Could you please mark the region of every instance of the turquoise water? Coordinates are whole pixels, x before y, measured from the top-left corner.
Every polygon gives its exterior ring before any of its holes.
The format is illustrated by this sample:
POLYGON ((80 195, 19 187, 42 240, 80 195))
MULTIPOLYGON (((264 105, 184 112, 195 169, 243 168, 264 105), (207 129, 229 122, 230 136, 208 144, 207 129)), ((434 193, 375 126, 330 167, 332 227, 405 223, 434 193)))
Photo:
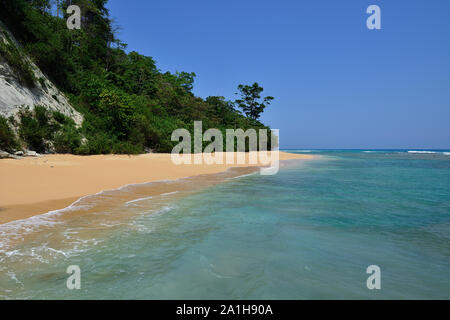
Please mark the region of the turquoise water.
MULTIPOLYGON (((102 221, 96 226, 92 226, 92 216, 75 218, 62 222, 46 216, 44 229, 37 235, 0 251, 0 298, 63 299, 433 299, 450 299, 450 153, 409 153, 405 150, 365 152, 361 150, 300 150, 291 152, 319 155, 317 160, 285 163, 276 176, 247 175, 180 197, 163 201, 154 198, 142 199, 94 214, 102 221), (81 290, 68 290, 65 283, 68 276, 65 271, 69 265, 78 265, 81 270, 81 290), (381 268, 381 290, 368 290, 366 268, 375 264, 381 268), (118 215, 130 215, 129 219, 118 222, 108 221, 118 215), (87 229, 92 229, 88 236, 79 236, 87 229), (97 232, 108 228, 106 233, 97 232)), ((0 229, 3 238, 11 231, 0 229)))

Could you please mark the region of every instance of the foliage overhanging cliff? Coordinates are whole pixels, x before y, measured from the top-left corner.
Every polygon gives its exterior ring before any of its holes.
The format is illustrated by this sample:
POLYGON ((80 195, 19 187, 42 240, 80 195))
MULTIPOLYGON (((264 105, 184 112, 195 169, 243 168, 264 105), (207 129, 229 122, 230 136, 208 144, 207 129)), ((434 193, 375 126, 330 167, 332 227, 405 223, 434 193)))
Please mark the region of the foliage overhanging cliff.
MULTIPOLYGON (((193 132, 193 120, 202 120, 204 128, 217 128, 223 131, 227 128, 267 128, 257 120, 246 117, 234 109, 234 104, 222 97, 212 96, 205 99, 195 96, 192 92, 195 74, 186 72, 164 73, 158 69, 153 59, 135 52, 125 53, 126 45, 115 37, 111 20, 106 7, 107 0, 57 1, 62 9, 72 4, 80 5, 83 17, 81 30, 69 30, 66 26, 67 16, 57 16, 51 13, 53 0, 2 0, 0 18, 8 27, 22 45, 25 51, 42 71, 68 96, 71 103, 84 117, 83 126, 77 130, 71 127, 64 150, 71 153, 84 154, 111 153, 141 153, 147 148, 160 152, 170 152, 177 142, 171 142, 171 133, 178 128, 185 128, 193 132), (83 144, 81 136, 86 138, 83 144)), ((29 119, 37 115, 26 114, 29 119)))

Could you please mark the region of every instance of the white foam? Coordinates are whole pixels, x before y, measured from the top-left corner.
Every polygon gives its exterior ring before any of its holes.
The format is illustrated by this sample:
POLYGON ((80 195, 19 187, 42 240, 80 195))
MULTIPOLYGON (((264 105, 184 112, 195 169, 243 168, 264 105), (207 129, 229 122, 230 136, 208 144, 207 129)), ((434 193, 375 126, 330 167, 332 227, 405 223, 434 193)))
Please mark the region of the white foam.
POLYGON ((126 202, 125 204, 128 205, 133 203, 142 201, 151 199, 154 197, 152 196, 148 196, 150 197, 146 197, 140 198, 126 202))
POLYGON ((55 249, 50 247, 46 247, 46 249, 55 253, 57 253, 63 255, 65 257, 67 257, 67 254, 63 251, 55 249))
MULTIPOLYGON (((158 183, 169 183, 182 180, 186 178, 179 178, 181 179, 161 180, 149 182, 130 184, 111 190, 103 190, 95 194, 92 194, 81 197, 67 207, 57 210, 53 210, 43 214, 33 216, 25 219, 12 221, 4 224, 0 224, 0 253, 10 256, 18 254, 23 255, 17 251, 8 251, 7 248, 9 243, 13 240, 23 240, 23 235, 37 231, 44 227, 53 227, 53 226, 62 224, 65 222, 56 220, 57 217, 66 212, 77 210, 86 210, 92 207, 92 205, 81 204, 83 200, 106 194, 113 191, 122 191, 127 188, 158 183)), ((48 262, 43 258, 36 254, 34 248, 31 251, 31 256, 43 262, 48 262)), ((175 207, 165 207, 154 213, 159 214, 172 210, 175 207)), ((125 204, 130 204, 136 202, 146 200, 153 197, 147 197, 129 201, 125 204)), ((78 250, 77 245, 73 250, 64 253, 69 254, 75 252, 80 252, 85 250, 78 250)), ((160 196, 167 196, 178 193, 179 191, 165 193, 160 196)), ((64 234, 68 240, 71 238, 68 234, 64 234)), ((95 241, 95 245, 99 243, 99 241, 95 241)), ((64 254, 61 250, 60 254, 64 254)), ((228 167, 227 171, 231 169, 228 167)))
POLYGON ((249 176, 255 175, 257 172, 253 172, 253 173, 246 174, 230 178, 228 179, 230 180, 237 179, 249 176))
MULTIPOLYGON (((81 202, 86 199, 95 197, 113 191, 122 190, 131 187, 163 182, 164 183, 176 181, 182 179, 176 179, 174 180, 162 180, 137 184, 130 184, 111 190, 103 190, 95 194, 92 194, 81 197, 67 207, 57 210, 53 210, 43 214, 33 216, 25 219, 12 221, 4 224, 0 224, 0 253, 6 253, 5 249, 10 240, 24 239, 21 235, 33 232, 38 230, 42 227, 49 227, 63 223, 54 219, 58 216, 66 212, 76 210, 85 210, 90 208, 92 206, 81 205, 81 202)), ((164 195, 169 195, 173 193, 162 194, 164 195)))
POLYGON ((167 205, 155 211, 153 210, 142 213, 141 217, 142 216, 145 216, 145 218, 151 218, 159 216, 163 214, 171 211, 178 207, 174 205, 167 205))
POLYGON ((6 251, 4 249, 11 240, 23 239, 22 235, 35 231, 44 226, 49 227, 62 223, 52 219, 52 216, 59 214, 62 210, 55 210, 42 215, 34 216, 30 218, 21 220, 14 221, 4 224, 0 225, 0 253, 4 253, 6 251))
POLYGON ((164 193, 160 195, 162 196, 166 196, 175 194, 179 192, 180 191, 176 191, 174 192, 164 193))
POLYGON ((96 194, 84 196, 80 198, 64 209, 53 210, 43 214, 33 216, 25 219, 12 221, 4 224, 0 224, 0 253, 7 253, 6 248, 9 241, 14 240, 23 239, 23 235, 37 231, 44 227, 53 227, 62 224, 63 222, 56 219, 61 214, 75 210, 85 210, 89 208, 89 206, 83 205, 80 204, 82 200, 102 194, 103 191, 96 194))
POLYGON ((123 191, 123 190, 131 187, 146 186, 158 183, 164 183, 175 182, 179 180, 181 180, 184 178, 178 178, 180 179, 166 180, 160 180, 149 182, 140 183, 128 184, 120 187, 116 189, 108 190, 111 191, 123 191))
POLYGON ((15 273, 11 271, 8 271, 7 273, 10 278, 16 282, 16 283, 21 285, 22 287, 23 285, 23 283, 19 280, 18 279, 15 273))
POLYGON ((415 154, 435 154, 438 152, 430 151, 408 151, 408 153, 415 154))
POLYGON ((134 230, 140 233, 148 234, 153 232, 154 230, 154 228, 153 227, 149 227, 136 221, 134 221, 129 224, 132 228, 134 230))
POLYGON ((165 213, 171 211, 177 207, 173 205, 169 205, 167 206, 166 206, 156 211, 155 214, 160 214, 165 213))

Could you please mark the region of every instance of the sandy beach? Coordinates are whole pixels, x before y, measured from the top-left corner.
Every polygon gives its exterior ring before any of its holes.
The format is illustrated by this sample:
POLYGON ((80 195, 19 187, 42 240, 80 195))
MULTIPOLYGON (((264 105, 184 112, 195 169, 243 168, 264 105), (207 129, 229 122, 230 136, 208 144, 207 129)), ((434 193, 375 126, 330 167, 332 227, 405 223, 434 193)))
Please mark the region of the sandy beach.
MULTIPOLYGON (((137 156, 121 155, 103 155, 89 156, 59 155, 48 155, 32 158, 25 158, 20 160, 6 159, 0 161, 0 224, 25 218, 66 207, 81 197, 103 191, 116 189, 126 185, 166 180, 174 180, 193 176, 223 172, 232 167, 252 167, 248 163, 243 165, 231 165, 227 164, 219 165, 193 165, 176 165, 172 163, 170 154, 146 154, 137 156)), ((280 152, 280 160, 301 159, 310 159, 311 156, 286 153, 280 152)))

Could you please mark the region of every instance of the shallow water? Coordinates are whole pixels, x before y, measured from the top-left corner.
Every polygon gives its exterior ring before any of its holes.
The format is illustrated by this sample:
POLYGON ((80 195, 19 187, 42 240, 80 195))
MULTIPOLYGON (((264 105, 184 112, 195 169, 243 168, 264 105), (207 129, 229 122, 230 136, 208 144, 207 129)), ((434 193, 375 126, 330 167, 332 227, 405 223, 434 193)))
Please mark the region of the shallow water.
POLYGON ((387 151, 357 150, 350 151, 308 150, 308 154, 320 154, 319 160, 291 162, 283 167, 277 176, 243 175, 239 178, 233 178, 236 174, 181 181, 176 187, 152 193, 151 186, 132 187, 113 193, 86 199, 76 204, 76 211, 86 210, 86 214, 65 213, 40 217, 40 223, 31 220, 0 228, 3 246, 0 250, 0 298, 65 299, 321 299, 450 299, 450 155, 440 151, 436 153, 411 153, 406 150, 387 151), (366 267, 377 264, 381 269, 381 290, 368 290, 366 267), (81 290, 67 290, 68 265, 78 265, 81 270, 81 290), (228 182, 216 184, 224 179, 228 182))

